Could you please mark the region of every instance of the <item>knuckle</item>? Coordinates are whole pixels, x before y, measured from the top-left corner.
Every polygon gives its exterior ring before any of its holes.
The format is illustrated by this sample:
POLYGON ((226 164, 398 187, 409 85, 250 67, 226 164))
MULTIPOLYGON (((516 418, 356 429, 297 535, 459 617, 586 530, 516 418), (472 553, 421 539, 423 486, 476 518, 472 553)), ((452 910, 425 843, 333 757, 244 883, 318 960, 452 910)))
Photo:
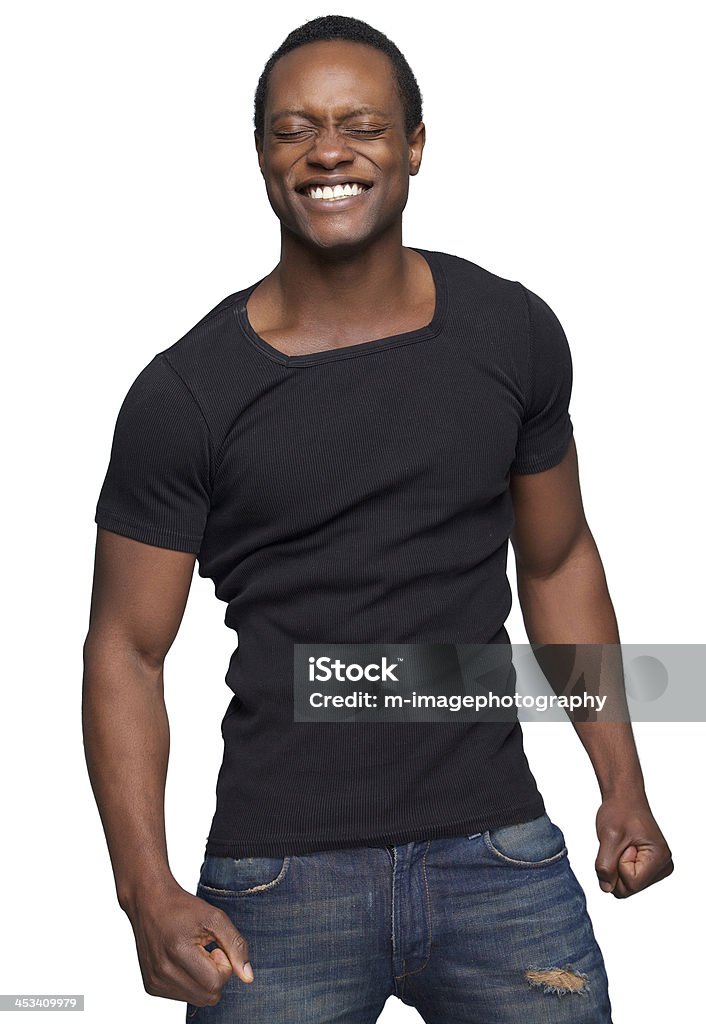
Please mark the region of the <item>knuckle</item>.
POLYGON ((220 984, 216 984, 210 989, 205 997, 204 1005, 213 1006, 217 1005, 221 998, 220 984))
POLYGON ((168 961, 166 957, 161 956, 154 961, 151 972, 151 975, 154 981, 159 983, 168 975, 168 961))
POLYGON ((155 996, 163 996, 169 989, 173 981, 173 967, 169 958, 164 956, 161 956, 152 962, 148 971, 143 979, 145 991, 149 994, 155 996))
POLYGON ((225 927, 232 927, 230 919, 226 913, 219 908, 210 906, 209 910, 204 919, 204 926, 208 929, 219 930, 225 927))

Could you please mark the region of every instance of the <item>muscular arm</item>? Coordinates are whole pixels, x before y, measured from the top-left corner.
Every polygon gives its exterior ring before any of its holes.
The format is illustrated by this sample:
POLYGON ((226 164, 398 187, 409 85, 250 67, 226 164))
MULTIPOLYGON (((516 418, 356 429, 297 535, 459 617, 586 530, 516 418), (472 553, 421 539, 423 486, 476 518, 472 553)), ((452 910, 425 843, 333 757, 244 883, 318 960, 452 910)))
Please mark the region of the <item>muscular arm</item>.
POLYGON ((82 711, 85 753, 91 782, 107 839, 120 905, 125 909, 145 891, 173 881, 168 863, 164 816, 164 796, 169 750, 169 725, 163 693, 163 662, 180 626, 189 592, 195 555, 149 546, 98 527, 89 627, 83 648, 84 664, 82 711))
POLYGON ((181 624, 193 573, 195 555, 144 544, 98 527, 89 628, 85 641, 82 713, 85 752, 89 774, 107 840, 119 902, 133 926, 145 990, 152 995, 192 1002, 199 1006, 217 1004, 224 985, 234 971, 242 981, 253 981, 247 941, 225 913, 181 888, 169 869, 165 831, 164 799, 169 750, 169 726, 163 691, 163 663, 181 624), (219 945, 209 951, 204 947, 214 941, 219 945))
MULTIPOLYGON (((573 438, 562 463, 542 473, 512 476, 510 483, 515 519, 511 540, 516 558, 518 595, 528 636, 531 644, 619 644, 618 627, 600 555, 585 517, 580 488, 576 447, 573 438)), ((623 897, 671 873, 671 854, 650 812, 632 728, 627 711, 621 721, 571 722, 594 767, 603 802, 597 821, 601 849, 595 866, 603 889, 623 897), (628 884, 623 881, 617 867, 619 856, 627 857, 623 867, 628 884)), ((610 699, 626 704, 622 676, 616 674, 611 683, 616 691, 610 699)))

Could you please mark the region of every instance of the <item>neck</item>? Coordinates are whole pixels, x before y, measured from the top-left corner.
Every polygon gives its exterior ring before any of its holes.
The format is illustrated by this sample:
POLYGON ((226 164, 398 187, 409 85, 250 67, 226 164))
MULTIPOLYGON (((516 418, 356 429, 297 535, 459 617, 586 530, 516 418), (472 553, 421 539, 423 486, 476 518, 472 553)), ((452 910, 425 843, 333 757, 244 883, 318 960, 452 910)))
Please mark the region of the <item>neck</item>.
POLYGON ((372 311, 398 304, 410 279, 411 267, 407 250, 403 247, 400 222, 375 239, 363 249, 347 251, 328 251, 307 245, 298 237, 282 228, 280 261, 271 274, 272 285, 282 309, 287 309, 287 320, 303 323, 325 320, 330 321, 369 318, 372 311))

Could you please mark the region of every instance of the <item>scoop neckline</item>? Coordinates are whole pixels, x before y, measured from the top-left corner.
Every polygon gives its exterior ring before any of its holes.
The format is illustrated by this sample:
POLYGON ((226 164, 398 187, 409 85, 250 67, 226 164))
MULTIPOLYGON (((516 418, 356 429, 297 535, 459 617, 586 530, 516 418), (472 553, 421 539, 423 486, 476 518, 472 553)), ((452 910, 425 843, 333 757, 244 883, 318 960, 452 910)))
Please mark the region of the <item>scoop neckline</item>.
POLYGON ((446 278, 444 269, 435 252, 414 246, 407 246, 423 256, 429 266, 435 284, 435 306, 432 318, 426 325, 416 329, 333 349, 298 355, 287 355, 263 339, 253 328, 248 317, 246 305, 249 297, 265 277, 258 280, 243 292, 232 307, 241 330, 250 343, 270 359, 287 366, 306 366, 339 359, 353 358, 386 350, 395 347, 433 338, 439 333, 445 320, 448 300, 446 278))

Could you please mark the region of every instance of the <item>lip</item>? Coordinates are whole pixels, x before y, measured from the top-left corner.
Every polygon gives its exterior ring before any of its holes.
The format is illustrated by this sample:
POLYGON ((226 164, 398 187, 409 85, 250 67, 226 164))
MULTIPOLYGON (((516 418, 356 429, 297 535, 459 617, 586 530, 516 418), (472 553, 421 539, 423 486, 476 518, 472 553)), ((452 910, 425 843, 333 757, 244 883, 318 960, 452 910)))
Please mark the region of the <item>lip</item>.
POLYGON ((362 192, 355 195, 342 198, 329 200, 312 198, 305 193, 295 190, 297 195, 303 202, 312 207, 329 212, 342 211, 348 210, 352 206, 359 202, 364 201, 372 190, 374 186, 370 185, 362 192))

